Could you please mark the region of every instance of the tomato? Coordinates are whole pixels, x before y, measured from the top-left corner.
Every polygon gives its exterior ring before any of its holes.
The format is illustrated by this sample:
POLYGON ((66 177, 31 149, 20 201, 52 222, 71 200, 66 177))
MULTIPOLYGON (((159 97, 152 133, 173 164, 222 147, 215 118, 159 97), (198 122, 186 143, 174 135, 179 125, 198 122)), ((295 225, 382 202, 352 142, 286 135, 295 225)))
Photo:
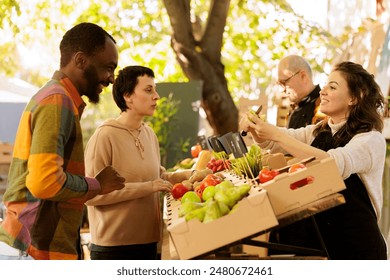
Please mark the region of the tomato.
POLYGON ((305 165, 301 163, 299 163, 291 165, 288 171, 288 173, 292 173, 295 172, 299 170, 306 169, 306 166, 305 165))
POLYGON ((171 193, 174 199, 180 199, 188 190, 188 188, 184 185, 182 183, 178 183, 174 185, 171 190, 171 193))
POLYGON ((207 186, 205 187, 210 186, 215 186, 221 182, 222 182, 222 179, 216 175, 212 174, 207 175, 205 178, 204 178, 202 182, 207 186))
POLYGON ((195 187, 194 191, 199 197, 203 202, 202 198, 203 192, 203 191, 206 187, 204 185, 203 187, 201 183, 200 185, 199 185, 196 187, 195 187))
POLYGON ((197 158, 199 155, 200 151, 202 151, 202 148, 200 144, 197 144, 191 147, 191 154, 193 158, 197 158))
POLYGON ((259 173, 258 177, 260 182, 260 183, 264 183, 269 181, 273 179, 280 173, 276 170, 271 170, 268 168, 263 168, 259 173))

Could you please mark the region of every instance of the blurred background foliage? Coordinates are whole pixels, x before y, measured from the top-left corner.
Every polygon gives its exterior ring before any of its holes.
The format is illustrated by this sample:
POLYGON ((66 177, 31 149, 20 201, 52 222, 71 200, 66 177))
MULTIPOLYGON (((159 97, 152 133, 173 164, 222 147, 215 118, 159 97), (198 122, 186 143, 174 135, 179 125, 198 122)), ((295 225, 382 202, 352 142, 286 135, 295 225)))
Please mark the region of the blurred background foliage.
MULTIPOLYGON (((170 46, 171 30, 170 22, 162 1, 150 0, 135 1, 105 0, 70 0, 66 1, 44 0, 3 0, 0 5, 0 73, 19 78, 41 87, 58 67, 59 61, 59 44, 64 32, 78 22, 87 21, 95 22, 107 30, 116 39, 120 54, 119 69, 127 65, 142 64, 152 68, 156 75, 156 82, 186 82, 187 80, 176 61, 175 56, 170 46)), ((272 86, 275 80, 276 66, 281 57, 293 53, 304 56, 317 73, 327 73, 333 62, 338 59, 356 34, 365 31, 361 28, 354 29, 348 25, 339 29, 337 35, 331 34, 317 23, 308 21, 295 11, 287 0, 231 0, 229 14, 224 34, 224 43, 222 51, 222 61, 225 67, 225 74, 232 97, 237 102, 240 97, 255 98, 266 88, 272 86)), ((86 139, 104 119, 116 116, 120 113, 107 90, 102 97, 102 102, 95 106, 88 106, 83 118, 86 139)), ((156 113, 154 121, 150 121, 161 136, 160 141, 167 141, 161 120, 168 119, 174 122, 173 108, 161 106, 165 111, 156 113)), ((200 18, 201 22, 206 23, 210 0, 191 0, 192 16, 200 18)), ((174 106, 167 100, 161 100, 169 106, 174 106)))
MULTIPOLYGON (((14 1, 8 0, 1 3, 2 17, 0 21, 2 31, 0 49, 3 58, 1 62, 1 70, 9 75, 17 75, 21 78, 36 85, 42 85, 58 66, 59 57, 58 46, 64 32, 76 23, 84 21, 91 21, 99 24, 110 32, 117 41, 120 52, 120 67, 130 64, 146 64, 155 71, 159 80, 166 82, 185 82, 186 78, 177 64, 173 52, 170 47, 170 31, 169 19, 162 2, 153 0, 131 1, 102 0, 98 1, 86 0, 71 0, 64 2, 49 0, 26 0, 14 1), (41 63, 40 68, 33 68, 32 56, 41 63), (26 60, 26 55, 30 60, 30 64, 26 60)), ((272 81, 272 71, 280 58, 289 53, 298 53, 306 57, 317 71, 322 71, 342 49, 342 45, 348 41, 345 36, 352 35, 348 29, 345 34, 335 37, 315 23, 308 22, 293 10, 286 0, 263 1, 253 0, 231 0, 229 17, 226 25, 222 55, 230 90, 233 96, 239 96, 259 86, 265 86, 272 81)), ((208 4, 211 0, 191 0, 193 15, 199 17, 202 22, 207 22, 208 4)))

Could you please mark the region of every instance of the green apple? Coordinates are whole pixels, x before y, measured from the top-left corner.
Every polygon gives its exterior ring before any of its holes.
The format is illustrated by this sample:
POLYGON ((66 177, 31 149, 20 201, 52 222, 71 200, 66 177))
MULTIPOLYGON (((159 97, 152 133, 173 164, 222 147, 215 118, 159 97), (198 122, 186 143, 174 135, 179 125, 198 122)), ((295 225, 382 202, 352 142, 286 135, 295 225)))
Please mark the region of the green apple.
POLYGON ((182 196, 181 200, 181 204, 182 204, 187 201, 197 202, 200 203, 201 201, 201 199, 195 191, 188 191, 182 196))

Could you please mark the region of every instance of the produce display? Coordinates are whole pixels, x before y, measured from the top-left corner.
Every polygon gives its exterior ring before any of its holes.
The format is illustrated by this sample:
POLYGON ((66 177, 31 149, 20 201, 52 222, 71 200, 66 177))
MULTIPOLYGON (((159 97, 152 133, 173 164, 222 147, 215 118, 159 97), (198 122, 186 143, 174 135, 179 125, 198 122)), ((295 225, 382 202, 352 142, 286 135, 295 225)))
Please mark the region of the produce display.
MULTIPOLYGON (((307 168, 304 162, 297 163, 278 169, 271 169, 266 160, 268 155, 263 152, 259 146, 254 144, 249 147, 248 151, 243 157, 235 158, 223 151, 217 152, 199 148, 199 144, 191 147, 191 152, 194 158, 194 162, 191 168, 194 172, 190 178, 174 185, 170 193, 174 199, 180 201, 179 210, 179 217, 183 217, 187 221, 196 219, 204 223, 210 222, 231 212, 236 206, 239 201, 247 195, 251 187, 260 187, 264 184, 273 180, 279 175, 286 173, 290 174, 307 168), (248 179, 247 183, 236 185, 223 177, 226 172, 230 173, 239 178, 244 178, 248 179)), ((311 175, 291 184, 290 188, 293 190, 312 183, 314 179, 311 175)), ((191 162, 187 158, 183 164, 191 162)))
POLYGON ((263 151, 258 145, 254 144, 244 150, 237 143, 235 136, 223 138, 224 152, 220 148, 215 151, 196 147, 191 150, 192 159, 186 159, 181 162, 182 169, 193 169, 192 177, 174 185, 166 200, 167 227, 176 249, 181 259, 191 258, 230 243, 272 227, 278 224, 277 216, 327 195, 337 192, 345 188, 343 181, 332 158, 317 161, 314 157, 298 161, 293 159, 295 163, 288 165, 286 157, 282 154, 271 154, 267 151, 263 151), (189 241, 200 236, 212 238, 208 242, 196 245, 189 241), (233 230, 239 224, 240 231, 233 230), (327 169, 326 175, 322 169, 327 169), (327 184, 331 179, 332 185, 327 184))

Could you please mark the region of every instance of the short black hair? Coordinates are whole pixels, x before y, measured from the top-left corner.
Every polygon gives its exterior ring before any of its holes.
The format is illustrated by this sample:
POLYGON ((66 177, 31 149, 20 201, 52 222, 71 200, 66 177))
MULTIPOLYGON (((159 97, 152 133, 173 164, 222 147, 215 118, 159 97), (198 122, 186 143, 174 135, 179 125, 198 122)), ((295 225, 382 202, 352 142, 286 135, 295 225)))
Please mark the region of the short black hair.
POLYGON ((75 26, 69 30, 65 33, 60 44, 60 50, 61 56, 60 63, 60 67, 66 66, 70 61, 73 54, 77 52, 81 51, 85 53, 90 56, 104 49, 107 37, 116 43, 115 39, 101 27, 95 24, 87 22, 83 22, 75 26))
POLYGON ((122 112, 126 111, 128 108, 124 99, 124 96, 133 94, 135 88, 138 83, 138 77, 143 77, 141 76, 147 75, 148 77, 155 78, 153 70, 147 67, 135 65, 136 66, 128 66, 120 70, 113 84, 113 97, 115 102, 122 112))

